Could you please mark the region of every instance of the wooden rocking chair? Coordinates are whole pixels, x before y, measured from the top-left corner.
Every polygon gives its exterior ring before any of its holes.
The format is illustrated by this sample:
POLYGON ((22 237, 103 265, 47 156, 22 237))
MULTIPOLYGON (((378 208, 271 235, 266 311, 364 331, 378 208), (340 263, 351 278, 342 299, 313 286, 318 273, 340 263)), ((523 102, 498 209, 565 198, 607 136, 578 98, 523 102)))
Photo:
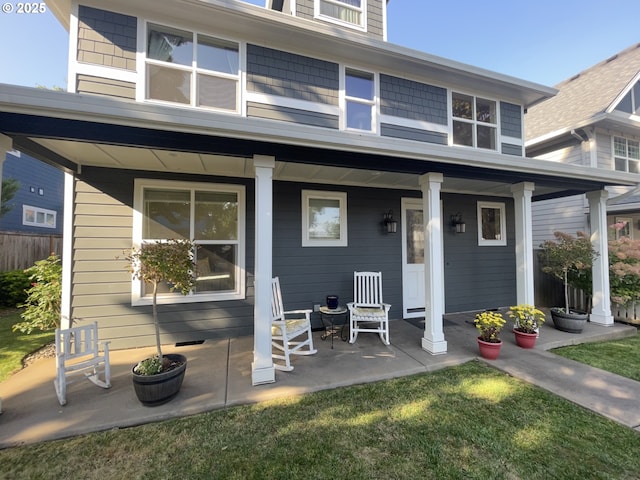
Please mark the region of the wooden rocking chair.
POLYGON ((390 304, 383 303, 382 290, 382 276, 381 272, 354 272, 354 301, 347 304, 350 315, 350 338, 349 342, 353 344, 357 340, 358 333, 365 332, 378 333, 382 341, 385 345, 389 345, 389 324, 388 313, 391 306, 390 304))
POLYGON ((103 352, 101 356, 99 349, 97 321, 93 324, 65 329, 56 329, 55 334, 56 364, 57 372, 54 384, 60 405, 66 405, 66 385, 73 382, 68 380, 67 376, 83 373, 87 379, 102 388, 110 388, 109 342, 103 342, 103 352), (104 381, 98 378, 99 373, 104 373, 104 381))
POLYGON ((274 361, 274 368, 284 371, 290 371, 294 368, 291 364, 290 359, 290 355, 311 355, 317 352, 313 345, 310 315, 312 310, 304 310, 284 311, 279 279, 280 278, 276 277, 272 279, 272 325, 271 329, 272 339, 272 347, 277 350, 271 354, 274 361), (284 365, 280 363, 276 363, 275 360, 279 360, 284 361, 284 365), (304 346, 309 347, 305 350, 302 350, 304 346), (282 354, 276 352, 281 350, 282 354))

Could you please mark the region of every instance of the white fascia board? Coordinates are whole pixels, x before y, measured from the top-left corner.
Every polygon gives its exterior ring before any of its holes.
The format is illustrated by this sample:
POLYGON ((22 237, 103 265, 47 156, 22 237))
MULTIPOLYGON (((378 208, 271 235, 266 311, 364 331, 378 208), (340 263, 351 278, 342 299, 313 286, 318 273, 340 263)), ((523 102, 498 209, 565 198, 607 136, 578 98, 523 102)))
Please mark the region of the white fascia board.
POLYGON ((0 111, 11 112, 135 127, 142 125, 146 128, 164 131, 174 131, 204 135, 253 140, 324 149, 331 149, 361 153, 439 162, 452 165, 459 165, 549 176, 578 178, 584 180, 617 185, 634 185, 640 182, 640 175, 579 166, 467 148, 446 146, 415 141, 376 136, 262 119, 248 118, 235 115, 142 103, 89 95, 73 94, 18 86, 0 85, 0 111))

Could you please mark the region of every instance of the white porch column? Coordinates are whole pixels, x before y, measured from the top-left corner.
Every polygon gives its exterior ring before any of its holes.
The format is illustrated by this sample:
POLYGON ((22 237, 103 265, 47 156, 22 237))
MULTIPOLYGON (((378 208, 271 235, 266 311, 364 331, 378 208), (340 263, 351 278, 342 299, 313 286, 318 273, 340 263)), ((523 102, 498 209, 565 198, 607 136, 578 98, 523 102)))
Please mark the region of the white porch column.
POLYGON ((3 168, 3 164, 6 158, 6 154, 13 149, 13 144, 11 138, 4 135, 0 134, 0 203, 1 201, 2 188, 3 168))
POLYGON ((609 193, 605 190, 589 192, 586 194, 589 204, 591 231, 591 240, 593 247, 597 253, 597 258, 593 261, 592 274, 593 305, 590 315, 590 321, 596 324, 608 326, 612 326, 614 322, 611 312, 608 246, 607 223, 607 212, 606 203, 609 193))
POLYGON ((514 198, 515 214, 516 252, 516 274, 517 304, 524 304, 535 305, 534 286, 533 257, 532 222, 531 198, 535 187, 533 183, 529 182, 523 182, 518 184, 512 185, 511 190, 514 198))
POLYGON ((425 280, 425 329, 422 341, 422 348, 432 354, 443 354, 447 352, 447 343, 444 338, 443 330, 444 296, 441 290, 445 287, 442 283, 443 273, 442 222, 440 208, 440 190, 443 179, 442 173, 429 173, 421 176, 419 182, 421 187, 423 200, 424 234, 425 280))
POLYGON ((72 323, 71 317, 72 289, 73 240, 74 231, 73 227, 75 214, 75 177, 73 173, 64 171, 64 195, 63 218, 63 240, 62 263, 62 281, 61 304, 61 319, 60 324, 62 329, 70 328, 72 323))
POLYGON ((275 161, 274 157, 259 155, 254 155, 255 181, 255 269, 254 289, 255 293, 254 318, 254 352, 252 366, 252 384, 256 385, 275 382, 275 370, 272 359, 271 312, 272 249, 273 211, 273 189, 272 178, 275 161))

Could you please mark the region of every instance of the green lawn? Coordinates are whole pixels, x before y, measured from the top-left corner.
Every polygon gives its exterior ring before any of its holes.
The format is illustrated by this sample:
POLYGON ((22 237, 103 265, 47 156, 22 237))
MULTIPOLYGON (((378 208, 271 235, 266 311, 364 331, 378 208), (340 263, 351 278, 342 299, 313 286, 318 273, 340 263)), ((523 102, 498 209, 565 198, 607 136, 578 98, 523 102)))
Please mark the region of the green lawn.
POLYGON ((54 331, 44 332, 36 331, 29 335, 23 334, 19 332, 12 332, 12 326, 22 320, 17 309, 0 309, 0 382, 4 381, 9 375, 22 368, 22 359, 29 354, 54 340, 54 331))
POLYGON ((640 381, 640 334, 623 339, 597 343, 593 343, 559 348, 552 350, 553 353, 568 358, 639 381, 640 381))
MULTIPOLYGON (((66 478, 101 479, 198 479, 213 478, 236 479, 416 479, 638 479, 640 470, 640 436, 636 432, 531 385, 473 361, 462 366, 435 372, 227 409, 174 420, 0 451, 0 479, 28 478, 33 479, 66 478)), ((581 352, 580 361, 633 377, 640 369, 640 335, 629 339, 558 349, 558 354, 581 352)), ((11 333, 11 325, 20 319, 14 310, 10 316, 0 312, 0 371, 4 378, 20 365, 21 357, 52 339, 51 333, 36 337, 11 333)))
POLYGON ((191 417, 0 451, 0 478, 167 479, 223 478, 228 479, 415 479, 637 479, 640 468, 640 438, 637 433, 549 393, 474 361, 462 366, 434 372, 251 405, 229 408, 191 417))

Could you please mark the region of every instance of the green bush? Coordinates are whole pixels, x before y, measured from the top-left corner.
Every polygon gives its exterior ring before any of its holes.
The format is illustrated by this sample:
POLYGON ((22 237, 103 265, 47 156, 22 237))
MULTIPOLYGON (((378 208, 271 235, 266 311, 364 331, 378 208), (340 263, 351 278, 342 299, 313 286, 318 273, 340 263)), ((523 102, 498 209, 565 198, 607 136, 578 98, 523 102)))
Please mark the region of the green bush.
POLYGON ((31 282, 27 273, 22 270, 11 270, 13 271, 0 272, 0 306, 14 308, 19 304, 25 302, 27 298, 27 290, 31 286, 31 282))
POLYGON ((31 287, 27 292, 27 299, 25 303, 18 306, 24 308, 21 316, 24 321, 14 325, 12 330, 30 334, 35 328, 43 331, 57 328, 60 324, 62 281, 62 267, 60 263, 60 259, 57 255, 53 254, 46 259, 38 261, 31 267, 25 270, 31 282, 31 287))

